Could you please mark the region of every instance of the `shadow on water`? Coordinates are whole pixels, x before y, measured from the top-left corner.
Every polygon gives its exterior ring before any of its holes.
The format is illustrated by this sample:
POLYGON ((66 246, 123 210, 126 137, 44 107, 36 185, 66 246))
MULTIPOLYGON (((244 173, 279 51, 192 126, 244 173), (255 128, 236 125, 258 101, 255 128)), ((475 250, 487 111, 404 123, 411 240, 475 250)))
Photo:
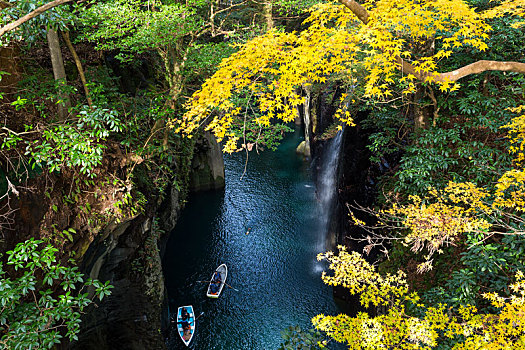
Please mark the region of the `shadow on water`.
MULTIPOLYGON (((190 347, 196 349, 276 349, 282 342, 281 331, 291 325, 298 325, 305 329, 311 328, 311 318, 319 313, 336 314, 339 310, 333 299, 331 288, 323 284, 320 277, 323 267, 316 260, 316 255, 325 249, 319 245, 323 222, 320 218, 320 205, 316 198, 309 166, 294 153, 301 136, 299 131, 287 138, 276 152, 251 153, 246 173, 242 178, 245 162, 245 154, 225 155, 226 175, 226 190, 192 194, 170 238, 163 263, 171 310, 176 310, 177 306, 193 304, 196 314, 205 313, 197 322, 197 331, 190 347), (197 281, 209 279, 217 266, 225 262, 229 267, 228 284, 240 291, 225 288, 218 300, 206 298, 206 284, 197 281)), ((174 330, 168 342, 170 349, 185 348, 174 330)))

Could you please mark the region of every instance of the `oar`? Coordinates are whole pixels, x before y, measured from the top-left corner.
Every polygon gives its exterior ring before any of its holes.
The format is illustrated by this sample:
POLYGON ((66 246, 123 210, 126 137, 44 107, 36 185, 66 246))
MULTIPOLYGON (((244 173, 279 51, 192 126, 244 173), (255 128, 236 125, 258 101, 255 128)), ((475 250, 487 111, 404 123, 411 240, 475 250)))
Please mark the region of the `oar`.
MULTIPOLYGON (((194 319, 194 320, 188 323, 192 324, 193 323, 203 315, 204 315, 204 311, 202 312, 195 318, 194 319)), ((175 322, 178 324, 184 322, 182 321, 177 321, 179 322, 175 322)))
MULTIPOLYGON (((223 283, 227 286, 232 289, 236 291, 240 291, 239 290, 226 283, 223 283)), ((204 283, 210 283, 213 281, 197 281, 195 282, 204 283)))
POLYGON ((226 283, 224 283, 225 285, 232 289, 236 291, 240 291, 239 290, 233 287, 226 283))

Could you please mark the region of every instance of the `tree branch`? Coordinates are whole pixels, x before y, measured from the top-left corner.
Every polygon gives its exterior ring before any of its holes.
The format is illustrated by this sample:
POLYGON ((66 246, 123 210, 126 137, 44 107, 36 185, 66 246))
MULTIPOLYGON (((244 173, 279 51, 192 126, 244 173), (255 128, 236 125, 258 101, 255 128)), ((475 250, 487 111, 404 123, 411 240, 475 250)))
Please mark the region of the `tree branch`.
POLYGON ((82 65, 77 53, 70 39, 69 32, 65 31, 61 31, 64 40, 69 50, 72 55, 78 71, 85 93, 87 102, 89 107, 93 109, 93 104, 91 99, 89 90, 82 65))
POLYGON ((361 5, 354 0, 339 0, 339 2, 345 6, 358 17, 358 19, 366 25, 368 22, 369 15, 366 9, 361 5))
POLYGON ((450 81, 456 81, 468 75, 477 74, 487 71, 498 71, 513 72, 525 74, 525 63, 517 62, 513 61, 507 62, 483 60, 480 60, 452 71, 443 73, 435 74, 428 72, 417 72, 413 65, 399 57, 395 58, 405 74, 413 74, 418 80, 423 81, 428 77, 433 77, 433 80, 441 82, 450 81))
MULTIPOLYGON (((512 61, 506 62, 482 60, 473 63, 462 67, 453 71, 435 74, 427 72, 420 72, 416 71, 413 65, 399 57, 395 59, 404 73, 414 75, 418 80, 423 81, 429 77, 433 77, 433 80, 441 82, 450 81, 456 81, 466 76, 473 74, 478 74, 487 71, 500 71, 513 72, 525 74, 525 63, 512 61)), ((369 14, 365 8, 354 0, 339 0, 339 2, 349 9, 360 21, 366 25, 368 22, 369 14)))
POLYGON ((4 0, 0 0, 0 9, 9 8, 7 7, 11 7, 14 5, 4 0))
POLYGON ((8 24, 1 28, 0 29, 0 37, 7 32, 12 30, 31 19, 56 6, 73 1, 71 0, 55 0, 41 6, 29 13, 15 21, 8 24))
POLYGON ((459 79, 468 75, 481 73, 487 71, 498 71, 513 72, 525 74, 525 63, 517 62, 513 61, 507 62, 481 60, 465 66, 450 72, 439 74, 440 79, 445 80, 455 81, 459 79))

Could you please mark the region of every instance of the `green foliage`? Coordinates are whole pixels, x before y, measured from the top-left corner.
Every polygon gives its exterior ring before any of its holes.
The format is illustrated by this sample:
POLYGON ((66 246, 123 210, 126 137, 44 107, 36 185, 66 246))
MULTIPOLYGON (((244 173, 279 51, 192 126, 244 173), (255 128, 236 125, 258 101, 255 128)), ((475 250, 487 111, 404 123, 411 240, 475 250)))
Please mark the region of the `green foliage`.
POLYGON ((446 177, 440 178, 434 175, 438 173, 445 173, 458 164, 458 160, 454 155, 452 150, 458 146, 454 145, 461 142, 460 131, 453 129, 447 130, 439 128, 435 128, 423 131, 416 144, 408 146, 406 150, 406 154, 403 158, 401 168, 398 174, 399 180, 396 190, 415 194, 424 193, 432 186, 439 188, 443 187, 450 179, 446 177))
POLYGON ((508 109, 517 106, 525 89, 525 79, 521 77, 511 77, 501 80, 497 77, 490 77, 491 81, 484 81, 483 77, 470 79, 461 93, 453 93, 446 99, 440 99, 441 112, 437 125, 421 131, 418 135, 412 135, 410 139, 398 140, 399 133, 395 127, 388 127, 372 135, 372 150, 382 155, 402 149, 404 153, 401 162, 396 184, 393 189, 406 194, 422 194, 431 186, 442 188, 449 181, 461 182, 470 181, 480 185, 492 182, 499 171, 510 168, 511 159, 506 149, 507 142, 501 128, 511 120, 513 115, 508 109), (407 144, 399 149, 399 144, 407 144))
POLYGON ((73 340, 77 339, 79 329, 81 312, 92 302, 84 288, 91 287, 95 297, 101 300, 110 293, 111 285, 94 280, 89 279, 85 282, 82 275, 70 260, 69 266, 63 266, 58 260, 57 254, 58 250, 40 240, 31 239, 17 245, 13 250, 6 253, 7 260, 0 264, 0 345, 9 349, 24 349, 39 348, 50 349, 60 342, 63 337, 73 340))
POLYGON ((197 30, 202 26, 202 22, 196 14, 194 9, 177 3, 155 5, 154 3, 144 6, 143 1, 131 0, 116 0, 111 2, 99 3, 83 12, 82 21, 85 27, 83 38, 96 43, 97 50, 112 50, 117 49, 122 51, 116 57, 123 61, 129 61, 133 58, 132 54, 141 53, 149 50, 164 49, 176 45, 177 41, 189 34, 197 30))
POLYGON ((159 147, 158 140, 160 135, 154 135, 148 142, 148 138, 151 130, 158 119, 163 120, 174 112, 166 106, 166 102, 167 96, 154 92, 145 92, 140 92, 132 99, 123 95, 120 96, 121 102, 120 109, 122 114, 126 115, 125 132, 120 135, 120 140, 121 144, 140 155, 147 154, 159 147))
POLYGON ((64 167, 78 168, 81 174, 85 174, 92 178, 96 176, 94 169, 101 164, 104 150, 107 146, 102 143, 109 136, 110 132, 118 132, 122 131, 123 126, 115 111, 95 107, 91 109, 85 105, 80 111, 75 121, 56 125, 42 131, 42 139, 28 144, 26 148, 26 155, 30 155, 33 166, 47 167, 50 172, 59 171, 64 167))
POLYGON ((291 326, 282 331, 281 330, 281 335, 284 340, 284 344, 283 342, 278 349, 281 350, 311 350, 326 349, 327 342, 322 334, 314 329, 312 329, 305 331, 297 326, 291 326))
POLYGON ((435 287, 423 294, 422 298, 429 303, 441 301, 455 307, 468 304, 475 306, 484 311, 494 311, 480 295, 487 290, 498 292, 508 296, 509 291, 507 287, 512 281, 512 277, 520 270, 525 270, 525 237, 518 235, 506 235, 501 238, 501 242, 493 240, 486 240, 483 234, 467 234, 465 245, 468 249, 461 253, 461 268, 452 272, 450 277, 442 287, 435 287))
POLYGON ((218 43, 208 43, 196 44, 192 46, 189 52, 188 59, 184 67, 184 74, 185 80, 191 83, 201 85, 207 77, 213 74, 222 60, 222 59, 227 57, 236 51, 236 48, 224 42, 218 43))
POLYGON ((160 228, 159 221, 157 217, 153 218, 151 227, 147 234, 142 246, 138 252, 138 257, 132 261, 131 266, 132 271, 138 274, 142 274, 146 273, 150 274, 154 268, 159 268, 156 266, 154 266, 155 262, 155 258, 159 256, 159 252, 158 243, 161 238, 166 232, 160 228))
POLYGON ((134 198, 131 193, 127 192, 122 196, 122 199, 115 201, 113 205, 116 210, 116 221, 120 222, 121 218, 126 217, 134 217, 143 212, 147 201, 144 195, 140 192, 136 193, 134 198))
POLYGON ((16 96, 17 100, 13 101, 12 104, 18 110, 23 110, 38 116, 43 119, 47 119, 53 121, 57 119, 56 112, 53 114, 55 104, 59 103, 63 104, 65 102, 60 100, 60 96, 65 95, 74 95, 77 91, 74 86, 65 84, 62 80, 55 80, 50 72, 44 70, 38 67, 28 66, 27 72, 18 83, 20 93, 16 96))
POLYGON ((107 66, 87 67, 86 69, 86 77, 88 81, 87 85, 90 91, 91 97, 94 105, 104 108, 107 108, 117 110, 122 107, 122 104, 127 102, 130 97, 119 92, 118 85, 119 78, 112 75, 111 71, 107 66))
POLYGON ((303 13, 316 4, 320 3, 320 1, 316 0, 296 1, 298 0, 277 0, 272 4, 276 8, 276 12, 281 16, 286 15, 294 15, 303 13))
POLYGON ((369 141, 367 148, 372 152, 370 160, 376 163, 380 163, 381 159, 404 149, 407 144, 405 137, 408 133, 408 127, 406 117, 396 108, 381 106, 374 106, 369 113, 362 123, 363 127, 373 132, 369 135, 369 141))

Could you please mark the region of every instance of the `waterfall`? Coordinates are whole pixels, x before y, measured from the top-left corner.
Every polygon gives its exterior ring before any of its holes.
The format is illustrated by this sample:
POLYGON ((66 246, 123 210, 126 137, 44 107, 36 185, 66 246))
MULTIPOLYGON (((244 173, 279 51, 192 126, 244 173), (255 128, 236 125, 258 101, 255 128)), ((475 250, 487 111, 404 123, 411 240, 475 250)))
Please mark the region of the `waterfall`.
POLYGON ((318 251, 323 252, 328 249, 332 248, 325 243, 336 235, 332 230, 332 216, 336 207, 337 183, 337 178, 340 150, 343 137, 343 131, 339 131, 334 138, 331 139, 323 152, 321 159, 321 167, 318 175, 316 196, 318 201, 319 227, 320 231, 318 245, 318 251))

